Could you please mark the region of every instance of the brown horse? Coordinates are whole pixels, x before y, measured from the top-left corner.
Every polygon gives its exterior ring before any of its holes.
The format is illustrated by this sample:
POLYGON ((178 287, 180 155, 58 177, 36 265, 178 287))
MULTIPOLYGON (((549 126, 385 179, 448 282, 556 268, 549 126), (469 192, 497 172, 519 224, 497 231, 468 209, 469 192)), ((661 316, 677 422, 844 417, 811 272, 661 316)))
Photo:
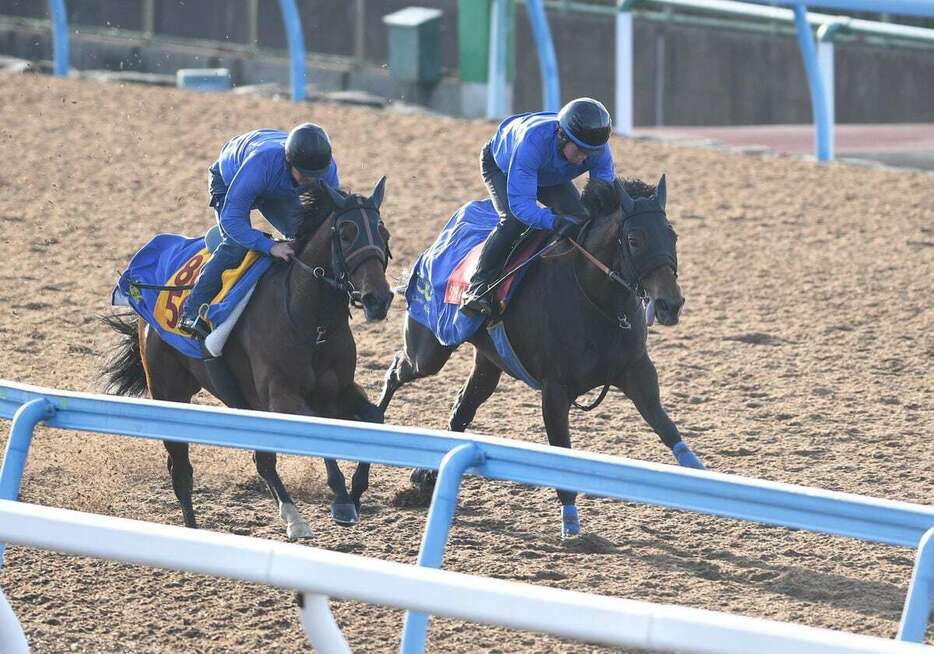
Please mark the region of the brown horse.
MULTIPOLYGON (((701 468, 702 464, 684 442, 660 402, 657 372, 646 350, 647 327, 642 298, 652 299, 659 324, 676 325, 684 300, 677 279, 676 234, 665 214, 666 184, 663 176, 656 188, 633 179, 613 184, 591 179, 581 197, 591 219, 580 237, 581 250, 568 245, 559 254, 543 256, 522 282, 522 288, 501 319, 522 365, 542 387, 542 411, 550 445, 571 448, 568 415, 577 397, 597 387, 613 385, 625 393, 682 465, 701 468), (586 250, 604 269, 581 251, 586 250)), ((428 328, 408 316, 404 329, 404 349, 396 354, 387 374, 379 408, 385 411, 396 391, 405 383, 438 373, 456 348, 442 345, 428 328)), ((448 427, 453 431, 465 431, 480 406, 494 393, 504 366, 487 331, 481 328, 469 340, 475 349, 474 368, 456 400, 448 427)), ((579 534, 575 491, 557 490, 562 506, 563 536, 579 534)), ((434 471, 416 470, 411 480, 422 487, 434 484, 434 471)))
MULTIPOLYGON (((369 402, 362 388, 354 383, 356 348, 349 324, 350 304, 361 306, 368 321, 384 320, 393 297, 385 272, 389 257, 389 235, 379 215, 386 180, 381 178, 370 197, 340 194, 322 183, 301 196, 305 220, 295 243, 296 256, 291 263, 275 266, 262 277, 224 348, 225 366, 236 385, 226 390, 203 361, 185 356, 164 342, 145 321, 110 317, 106 322, 124 337, 103 372, 108 383, 108 391, 126 395, 143 395, 147 390, 152 399, 188 402, 202 387, 229 405, 243 404, 242 408, 313 416, 382 422, 382 412, 369 402)), ((329 485, 334 494, 331 514, 337 523, 349 526, 357 521, 361 497, 368 484, 369 463, 358 463, 349 495, 342 474, 335 460, 325 459, 329 485)), ((254 452, 255 467, 275 498, 290 538, 308 537, 312 534, 276 472, 276 453, 254 452)), ((187 527, 197 527, 192 500, 193 473, 187 443, 165 441, 172 483, 187 527)))

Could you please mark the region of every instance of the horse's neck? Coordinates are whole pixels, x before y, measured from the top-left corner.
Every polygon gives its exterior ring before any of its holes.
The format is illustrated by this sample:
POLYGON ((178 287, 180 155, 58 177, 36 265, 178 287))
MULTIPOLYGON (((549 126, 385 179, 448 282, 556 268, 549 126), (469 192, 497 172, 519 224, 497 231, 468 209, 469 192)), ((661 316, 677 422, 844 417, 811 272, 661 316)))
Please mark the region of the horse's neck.
MULTIPOLYGON (((620 293, 630 295, 629 291, 612 282, 605 273, 585 257, 583 253, 577 252, 574 262, 575 272, 581 288, 587 295, 588 299, 598 304, 604 312, 615 312, 619 310, 621 303, 629 300, 621 298, 620 293)), ((609 269, 613 269, 617 261, 618 246, 617 237, 620 216, 618 210, 613 213, 595 218, 585 233, 582 246, 609 269)))
POLYGON ((324 284, 312 275, 309 269, 322 268, 329 274, 333 274, 331 262, 331 228, 334 220, 333 215, 319 227, 296 257, 306 268, 292 264, 288 282, 288 299, 290 311, 297 320, 315 311, 324 299, 325 291, 324 284))

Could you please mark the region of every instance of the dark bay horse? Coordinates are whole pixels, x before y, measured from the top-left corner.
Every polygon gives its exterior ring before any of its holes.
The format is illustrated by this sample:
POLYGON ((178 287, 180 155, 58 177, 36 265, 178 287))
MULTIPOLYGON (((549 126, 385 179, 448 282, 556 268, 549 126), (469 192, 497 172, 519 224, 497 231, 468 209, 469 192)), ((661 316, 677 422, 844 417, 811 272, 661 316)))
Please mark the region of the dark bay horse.
MULTIPOLYGON (((293 414, 382 422, 382 412, 369 402, 362 388, 354 383, 356 347, 349 323, 351 303, 361 306, 368 321, 384 320, 393 296, 386 278, 389 235, 379 215, 386 180, 382 177, 369 198, 342 194, 324 185, 315 186, 302 196, 304 222, 295 244, 296 256, 291 263, 275 266, 263 276, 225 345, 223 356, 239 388, 244 408, 293 414)), ((187 402, 202 388, 223 400, 226 393, 212 385, 212 378, 203 361, 188 357, 166 344, 144 320, 108 318, 107 323, 124 337, 104 371, 110 393, 141 396, 148 391, 152 399, 187 402)), ((339 524, 350 525, 357 522, 361 496, 368 486, 369 463, 358 464, 349 494, 342 474, 335 460, 325 459, 329 486, 334 493, 332 516, 339 524)), ((312 532, 293 503, 276 470, 276 453, 255 451, 255 466, 275 498, 289 538, 310 537, 312 532)), ((187 443, 165 441, 172 483, 187 527, 197 527, 192 501, 193 474, 187 443)))
MULTIPOLYGON (((590 180, 581 198, 591 219, 580 237, 580 246, 616 274, 616 282, 567 241, 560 253, 544 256, 522 281, 522 288, 501 318, 521 363, 542 388, 542 412, 550 445, 570 448, 569 409, 579 396, 606 383, 622 390, 683 466, 704 467, 682 440, 678 430, 660 403, 657 372, 646 350, 647 328, 642 296, 653 299, 657 321, 663 325, 676 325, 684 300, 677 279, 676 234, 665 213, 666 185, 663 176, 656 188, 634 179, 612 183, 590 180)), ((404 350, 397 352, 387 374, 379 408, 385 411, 396 391, 405 383, 438 373, 456 348, 441 345, 430 330, 408 316, 404 329, 404 350)), ((494 393, 504 367, 486 330, 481 328, 469 341, 475 348, 473 369, 455 402, 448 427, 453 431, 465 432, 480 405, 494 393)), ((563 536, 579 534, 575 491, 557 490, 562 506, 563 536)), ((435 473, 419 470, 412 475, 416 485, 432 486, 435 473)))

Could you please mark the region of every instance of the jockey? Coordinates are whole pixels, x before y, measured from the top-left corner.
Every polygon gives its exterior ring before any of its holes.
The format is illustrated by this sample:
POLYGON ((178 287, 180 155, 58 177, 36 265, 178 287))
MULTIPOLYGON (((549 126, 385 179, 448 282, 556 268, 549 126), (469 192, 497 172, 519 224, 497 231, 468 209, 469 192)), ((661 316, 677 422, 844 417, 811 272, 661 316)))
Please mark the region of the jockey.
POLYGON ((495 312, 495 300, 486 289, 499 275, 512 248, 527 228, 554 231, 558 237, 576 237, 586 213, 572 180, 586 172, 600 180, 613 181, 615 177, 613 160, 607 143, 611 130, 611 119, 603 104, 591 98, 577 98, 557 112, 522 113, 506 118, 481 152, 481 173, 500 220, 485 242, 469 286, 463 297, 461 308, 465 313, 492 316, 495 312), (539 207, 539 201, 548 208, 539 207))
POLYGON ((299 227, 300 205, 299 194, 308 182, 318 179, 334 188, 339 188, 337 166, 332 157, 330 140, 324 129, 313 123, 303 123, 287 133, 271 129, 258 129, 233 138, 224 145, 218 159, 209 169, 210 204, 215 210, 222 240, 201 272, 183 308, 179 329, 193 336, 204 338, 211 331, 202 311, 220 290, 224 270, 238 267, 249 249, 288 261, 295 254, 290 243, 275 241, 262 232, 251 227, 250 212, 255 208, 287 238, 293 237, 299 227))

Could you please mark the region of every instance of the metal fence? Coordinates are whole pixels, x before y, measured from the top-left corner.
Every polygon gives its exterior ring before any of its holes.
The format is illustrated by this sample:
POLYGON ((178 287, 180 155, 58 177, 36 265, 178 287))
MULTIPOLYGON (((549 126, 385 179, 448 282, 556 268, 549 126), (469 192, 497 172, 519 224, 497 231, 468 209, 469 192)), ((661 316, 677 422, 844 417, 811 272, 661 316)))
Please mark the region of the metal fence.
MULTIPOLYGON (((560 487, 596 495, 817 532, 827 533, 919 549, 897 638, 922 643, 934 598, 934 507, 866 497, 583 452, 475 435, 463 435, 432 430, 185 405, 54 390, 0 381, 0 417, 14 418, 0 474, 0 499, 16 499, 35 426, 44 421, 49 427, 266 451, 372 462, 378 464, 437 469, 439 474, 419 554, 418 565, 440 568, 462 477, 468 474, 544 487, 560 487)), ((424 646, 428 620, 425 614, 408 613, 402 642, 404 652, 421 652, 424 646)))

